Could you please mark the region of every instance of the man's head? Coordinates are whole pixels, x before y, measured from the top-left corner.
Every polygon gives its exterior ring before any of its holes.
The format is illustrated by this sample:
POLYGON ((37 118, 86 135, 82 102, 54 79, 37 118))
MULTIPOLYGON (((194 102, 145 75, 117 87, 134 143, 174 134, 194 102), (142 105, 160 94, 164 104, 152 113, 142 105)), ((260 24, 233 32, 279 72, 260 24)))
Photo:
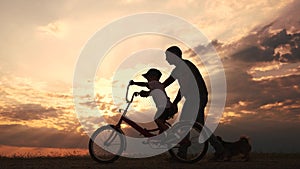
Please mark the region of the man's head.
POLYGON ((145 78, 149 81, 150 81, 154 80, 159 81, 159 80, 162 75, 162 73, 158 70, 154 68, 150 68, 152 69, 149 69, 147 73, 143 74, 142 76, 145 78))
POLYGON ((180 48, 176 46, 173 46, 169 47, 166 51, 166 52, 170 52, 174 54, 180 58, 182 58, 182 52, 180 48))
POLYGON ((177 62, 178 64, 178 61, 182 59, 182 52, 180 48, 176 46, 172 46, 168 48, 165 53, 166 54, 166 58, 167 62, 171 65, 176 65, 177 62))

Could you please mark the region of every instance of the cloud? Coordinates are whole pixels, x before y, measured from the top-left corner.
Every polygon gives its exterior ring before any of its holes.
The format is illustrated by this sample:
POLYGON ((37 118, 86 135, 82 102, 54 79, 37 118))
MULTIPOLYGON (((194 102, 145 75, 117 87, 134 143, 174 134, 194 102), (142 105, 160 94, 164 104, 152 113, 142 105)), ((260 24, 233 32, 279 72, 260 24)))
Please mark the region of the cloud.
POLYGON ((16 121, 21 120, 39 120, 46 119, 52 117, 56 117, 60 115, 59 111, 52 107, 44 107, 39 104, 19 104, 15 105, 10 105, 10 107, 8 107, 4 108, 0 107, 0 116, 16 121))
POLYGON ((252 80, 255 81, 268 81, 279 78, 291 76, 300 74, 299 69, 300 71, 300 63, 291 63, 271 62, 266 62, 264 63, 257 63, 251 68, 247 72, 248 74, 252 76, 252 80))
POLYGON ((190 56, 188 57, 192 57, 196 56, 196 52, 197 53, 200 55, 204 55, 215 52, 215 50, 221 49, 223 44, 224 43, 217 41, 219 40, 214 40, 210 41, 207 45, 201 44, 197 46, 192 49, 191 48, 183 52, 186 53, 190 56))
POLYGON ((61 21, 55 21, 48 23, 49 24, 43 26, 39 26, 36 28, 39 34, 47 36, 53 36, 59 38, 63 38, 66 34, 68 30, 67 29, 66 23, 61 21))
MULTIPOLYGON (((254 36, 252 35, 241 40, 238 44, 242 45, 244 40, 250 39, 251 38, 255 38, 256 42, 241 48, 239 51, 231 55, 232 59, 245 61, 246 62, 268 62, 272 61, 287 62, 294 62, 300 60, 299 54, 299 50, 298 46, 300 45, 300 40, 299 42, 300 34, 298 33, 292 34, 288 34, 286 29, 282 29, 281 31, 267 38, 266 35, 262 35, 258 34, 254 36)), ((299 30, 300 32, 300 27, 299 30)))
POLYGON ((249 33, 239 40, 230 44, 226 44, 226 48, 234 48, 234 50, 227 50, 227 54, 233 57, 233 59, 248 62, 264 62, 268 61, 291 62, 298 62, 300 58, 299 52, 300 24, 298 18, 296 17, 300 3, 295 1, 287 6, 280 15, 268 23, 263 25, 258 25, 253 29, 249 31, 249 33))
POLYGON ((78 133, 82 133, 80 129, 80 125, 76 117, 73 105, 72 96, 68 91, 69 88, 65 88, 53 89, 47 85, 49 84, 47 83, 33 80, 29 78, 20 77, 9 74, 4 73, 0 75, 1 82, 0 85, 1 100, 0 98, 0 125, 20 124, 25 125, 29 127, 42 127, 53 128, 58 130, 71 132, 78 133))
POLYGON ((209 39, 217 39, 231 43, 236 41, 248 35, 249 32, 254 28, 275 18, 280 16, 282 10, 286 7, 290 5, 293 1, 273 1, 263 0, 258 2, 256 1, 232 1, 224 3, 224 1, 213 1, 200 2, 197 7, 201 9, 203 8, 203 14, 197 16, 195 21, 200 29, 207 35, 209 39))
MULTIPOLYGON (((298 90, 294 87, 300 81, 298 72, 300 63, 298 51, 299 39, 300 26, 294 15, 296 11, 292 11, 289 15, 290 21, 294 21, 296 22, 291 22, 287 25, 281 23, 286 22, 284 18, 286 14, 281 15, 274 21, 253 30, 249 32, 249 35, 232 44, 224 43, 220 49, 227 56, 223 61, 226 72, 228 91, 228 97, 227 104, 232 105, 238 103, 240 99, 256 103, 254 105, 273 103, 279 100, 295 99, 299 99, 298 90), (294 32, 287 31, 293 26, 290 25, 294 25, 293 28, 294 32), (276 32, 272 31, 276 28, 276 32), (284 93, 280 91, 284 89, 284 93)), ((250 110, 258 108, 257 106, 255 107, 249 107, 250 110)))
MULTIPOLYGON (((273 119, 279 121, 286 121, 287 119, 291 121, 299 121, 300 119, 295 117, 296 109, 289 107, 285 107, 281 109, 276 109, 268 111, 261 110, 261 106, 271 104, 278 102, 284 102, 288 100, 299 100, 300 92, 298 86, 300 79, 300 75, 295 73, 289 74, 286 76, 276 76, 276 73, 273 72, 272 77, 267 80, 257 80, 252 78, 251 74, 247 73, 251 67, 248 62, 234 61, 228 62, 224 62, 227 66, 226 72, 227 86, 227 94, 226 107, 229 108, 225 111, 231 112, 230 111, 246 116, 248 116, 241 111, 245 111, 255 112, 260 115, 256 117, 258 121, 259 119, 268 116, 268 113, 271 112, 273 119), (238 104, 242 101, 247 103, 245 107, 238 104), (235 105, 240 105, 238 107, 235 105)), ((297 104, 295 101, 293 104, 297 104)))
POLYGON ((0 132, 1 136, 0 141, 0 145, 16 146, 25 147, 38 147, 61 148, 85 148, 88 141, 88 137, 77 133, 64 132, 53 128, 49 128, 41 127, 37 128, 25 126, 18 124, 16 125, 0 125, 0 132))
POLYGON ((269 30, 271 32, 277 31, 282 29, 283 27, 287 30, 289 34, 299 33, 299 29, 300 25, 299 18, 295 16, 298 14, 300 3, 299 1, 294 1, 291 3, 283 9, 283 11, 279 17, 276 20, 269 30))

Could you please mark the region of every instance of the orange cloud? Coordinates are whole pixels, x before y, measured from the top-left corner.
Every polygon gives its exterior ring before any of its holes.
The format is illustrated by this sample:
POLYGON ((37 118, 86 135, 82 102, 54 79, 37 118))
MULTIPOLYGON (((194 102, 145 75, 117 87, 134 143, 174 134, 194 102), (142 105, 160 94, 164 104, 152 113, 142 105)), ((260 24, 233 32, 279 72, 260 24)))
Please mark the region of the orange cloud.
POLYGON ((300 73, 299 69, 300 67, 300 63, 289 63, 271 62, 266 62, 262 63, 259 63, 254 66, 249 70, 246 72, 252 76, 252 80, 255 81, 260 81, 273 80, 278 78, 287 77, 293 75, 299 75, 300 73))
POLYGON ((223 112, 222 117, 220 120, 220 123, 229 123, 235 118, 240 118, 241 116, 241 115, 232 111, 226 112, 227 111, 223 112))

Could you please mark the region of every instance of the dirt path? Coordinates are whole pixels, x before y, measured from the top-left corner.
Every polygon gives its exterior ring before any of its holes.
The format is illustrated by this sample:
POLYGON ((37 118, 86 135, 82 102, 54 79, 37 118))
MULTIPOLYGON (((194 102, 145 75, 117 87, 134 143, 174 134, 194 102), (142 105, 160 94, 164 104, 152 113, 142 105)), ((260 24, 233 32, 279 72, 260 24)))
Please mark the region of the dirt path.
POLYGON ((94 161, 88 157, 78 157, 56 158, 0 158, 0 169, 123 169, 164 169, 168 168, 177 169, 300 169, 300 155, 298 154, 254 154, 248 162, 235 161, 229 162, 212 162, 208 161, 208 157, 197 163, 193 164, 185 164, 170 160, 169 156, 164 154, 159 156, 143 159, 135 159, 121 158, 115 162, 110 164, 100 164, 94 161))

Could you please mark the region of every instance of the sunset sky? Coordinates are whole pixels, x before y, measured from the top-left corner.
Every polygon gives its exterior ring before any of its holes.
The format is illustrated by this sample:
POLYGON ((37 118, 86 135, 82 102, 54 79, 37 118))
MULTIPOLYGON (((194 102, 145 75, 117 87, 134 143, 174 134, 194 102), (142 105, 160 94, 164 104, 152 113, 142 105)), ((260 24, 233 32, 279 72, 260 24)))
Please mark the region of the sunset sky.
MULTIPOLYGON (((22 1, 13 0, 9 1, 0 1, 0 18, 1 22, 0 33, 1 38, 0 55, 0 155, 8 156, 16 154, 29 153, 47 155, 86 153, 88 141, 87 133, 78 121, 74 107, 72 90, 73 76, 77 60, 85 44, 98 30, 115 20, 125 16, 145 12, 159 12, 173 15, 184 19, 198 28, 211 42, 210 44, 192 43, 192 50, 172 39, 155 35, 147 35, 130 38, 114 47, 108 54, 95 78, 95 96, 82 96, 92 98, 93 102, 82 102, 82 107, 87 111, 96 109, 103 113, 108 121, 114 122, 119 117, 116 111, 122 105, 123 93, 126 89, 124 85, 116 82, 118 77, 133 71, 138 71, 134 76, 134 80, 143 80, 139 75, 145 71, 143 64, 151 64, 151 58, 140 51, 150 48, 165 50, 169 46, 175 44, 180 46, 184 52, 183 57, 190 59, 197 65, 207 81, 207 73, 201 62, 194 55, 193 50, 205 55, 213 45, 222 60, 227 80, 227 97, 222 120, 215 133, 227 140, 234 141, 242 135, 248 135, 253 145, 253 150, 257 152, 300 152, 300 47, 300 22, 299 18, 300 2, 295 0, 250 0, 229 1, 189 0, 150 1, 140 0, 101 1, 96 0, 78 1, 80 0, 50 1, 43 0, 37 1, 32 0, 22 1), (129 55, 138 58, 143 56, 144 63, 119 67, 124 57, 129 55), (116 93, 112 93, 113 86, 118 86, 116 93), (117 95, 118 99, 111 97, 117 95)), ((141 101, 146 107, 132 106, 147 113, 142 114, 131 115, 138 120, 142 117, 152 118, 153 112, 151 108, 151 99, 141 101)), ((161 63, 164 80, 172 69, 164 62, 163 53, 157 52, 157 57, 163 59, 161 63)), ((97 127, 97 119, 87 115, 84 120, 89 126, 91 131, 97 127)), ((171 88, 166 91, 174 98, 175 89, 171 88)), ((194 37, 186 32, 187 36, 194 37)))

